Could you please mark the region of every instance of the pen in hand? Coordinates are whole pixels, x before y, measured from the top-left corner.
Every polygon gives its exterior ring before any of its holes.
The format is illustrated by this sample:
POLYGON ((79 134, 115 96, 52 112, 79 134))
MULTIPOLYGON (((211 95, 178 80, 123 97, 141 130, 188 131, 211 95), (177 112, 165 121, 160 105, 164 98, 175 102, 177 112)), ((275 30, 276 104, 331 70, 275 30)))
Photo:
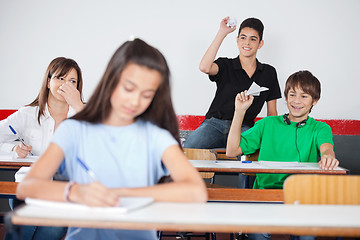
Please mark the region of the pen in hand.
MULTIPOLYGON (((16 137, 17 135, 17 138, 25 147, 26 145, 23 139, 21 138, 20 137, 15 130, 10 124, 9 127, 12 132, 16 137)), ((34 155, 30 150, 30 154, 33 156, 34 155)))
POLYGON ((82 166, 92 179, 94 181, 98 181, 98 180, 95 174, 82 160, 78 157, 77 156, 77 160, 80 164, 82 166))

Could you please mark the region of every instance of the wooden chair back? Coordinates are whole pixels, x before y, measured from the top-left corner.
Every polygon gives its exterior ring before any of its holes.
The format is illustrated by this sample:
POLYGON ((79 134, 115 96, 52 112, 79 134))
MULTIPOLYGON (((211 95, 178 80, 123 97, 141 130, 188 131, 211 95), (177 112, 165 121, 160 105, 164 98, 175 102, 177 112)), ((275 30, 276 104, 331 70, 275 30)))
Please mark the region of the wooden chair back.
MULTIPOLYGON (((188 159, 195 160, 216 160, 217 158, 217 154, 214 150, 210 149, 202 149, 188 148, 184 148, 184 153, 188 159)), ((211 179, 214 177, 215 173, 213 172, 200 172, 201 177, 205 179, 211 179)))
POLYGON ((298 203, 299 204, 327 204, 356 205, 360 205, 360 176, 350 175, 292 175, 285 180, 284 185, 284 199, 285 203, 290 204, 298 203))
POLYGON ((258 149, 255 153, 251 154, 245 156, 245 160, 248 161, 258 161, 259 151, 258 149))

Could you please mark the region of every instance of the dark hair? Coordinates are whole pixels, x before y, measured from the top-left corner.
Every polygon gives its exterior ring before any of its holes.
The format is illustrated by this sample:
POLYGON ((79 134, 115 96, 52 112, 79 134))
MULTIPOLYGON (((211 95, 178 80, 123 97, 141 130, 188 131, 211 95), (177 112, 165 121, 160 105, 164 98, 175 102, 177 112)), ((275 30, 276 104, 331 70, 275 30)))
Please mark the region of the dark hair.
POLYGON ((80 97, 82 101, 82 89, 83 83, 81 70, 77 63, 72 59, 67 58, 63 57, 57 57, 51 61, 47 69, 43 78, 43 82, 40 90, 35 100, 26 106, 39 106, 38 119, 40 125, 40 119, 41 115, 44 115, 45 108, 48 100, 49 92, 48 83, 54 74, 57 77, 62 77, 68 74, 72 69, 76 69, 78 80, 77 85, 77 89, 80 93, 80 97))
POLYGON ((101 80, 84 108, 72 118, 78 120, 93 123, 97 123, 104 122, 109 116, 111 112, 111 104, 110 99, 120 79, 121 74, 128 64, 132 63, 149 68, 149 69, 158 71, 162 75, 161 83, 155 94, 151 103, 144 113, 136 117, 144 120, 149 121, 160 127, 169 131, 181 146, 178 124, 176 115, 172 105, 170 86, 170 72, 166 60, 159 50, 149 45, 141 39, 134 39, 136 40, 126 42, 118 48, 110 60, 101 80))
POLYGON ((314 100, 318 100, 320 99, 321 89, 321 85, 319 81, 310 71, 305 70, 296 72, 289 76, 286 83, 284 93, 286 100, 288 96, 287 97, 288 92, 292 89, 298 88, 302 89, 305 93, 309 94, 313 98, 313 102, 314 100))
POLYGON ((262 40, 263 36, 264 26, 262 22, 259 19, 255 18, 246 18, 241 24, 239 29, 238 36, 239 36, 242 29, 248 27, 253 29, 257 31, 260 39, 259 38, 259 43, 262 40))

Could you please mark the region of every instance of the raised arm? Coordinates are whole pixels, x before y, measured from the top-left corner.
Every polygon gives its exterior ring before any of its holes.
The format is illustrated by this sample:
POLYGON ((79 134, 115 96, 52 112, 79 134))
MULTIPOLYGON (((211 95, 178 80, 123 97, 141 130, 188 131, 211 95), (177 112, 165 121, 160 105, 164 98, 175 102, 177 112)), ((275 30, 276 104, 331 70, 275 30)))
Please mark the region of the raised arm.
POLYGON ((253 101, 254 97, 252 95, 246 96, 245 95, 247 91, 245 91, 238 94, 237 95, 235 99, 235 108, 234 115, 230 129, 227 141, 226 151, 226 155, 229 157, 235 157, 242 154, 243 153, 240 147, 241 135, 241 127, 243 122, 244 116, 247 110, 251 105, 253 101))
POLYGON ((334 150, 333 149, 333 145, 329 143, 323 143, 320 147, 321 160, 319 161, 319 165, 322 169, 331 170, 336 169, 339 164, 339 161, 336 159, 334 150))
POLYGON ((225 37, 236 29, 236 27, 232 28, 226 25, 229 18, 228 16, 221 21, 219 30, 215 37, 213 41, 207 50, 202 59, 199 66, 200 71, 201 71, 209 75, 216 75, 218 72, 218 66, 214 62, 216 55, 225 37))

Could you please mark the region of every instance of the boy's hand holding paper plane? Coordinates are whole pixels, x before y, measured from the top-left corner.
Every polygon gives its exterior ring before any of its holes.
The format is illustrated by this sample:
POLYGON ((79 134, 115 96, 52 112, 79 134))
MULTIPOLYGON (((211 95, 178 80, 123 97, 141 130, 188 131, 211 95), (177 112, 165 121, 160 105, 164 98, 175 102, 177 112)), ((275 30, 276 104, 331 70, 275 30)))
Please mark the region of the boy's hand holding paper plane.
POLYGON ((260 92, 268 90, 270 90, 266 87, 261 87, 257 84, 254 81, 248 90, 246 94, 246 96, 251 95, 255 96, 259 96, 260 94, 260 92))

